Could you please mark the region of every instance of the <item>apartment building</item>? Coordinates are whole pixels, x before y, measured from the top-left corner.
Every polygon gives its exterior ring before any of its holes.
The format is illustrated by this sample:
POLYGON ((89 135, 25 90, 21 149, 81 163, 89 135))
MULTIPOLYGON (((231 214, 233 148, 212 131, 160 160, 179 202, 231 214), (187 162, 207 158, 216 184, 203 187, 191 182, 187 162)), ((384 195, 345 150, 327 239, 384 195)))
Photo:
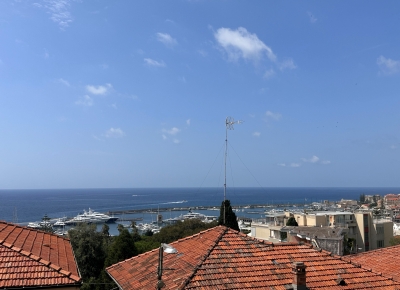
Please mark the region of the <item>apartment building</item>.
MULTIPOLYGON (((346 229, 346 231, 342 231, 347 237, 356 240, 355 251, 359 252, 372 250, 389 246, 389 241, 393 235, 393 222, 387 219, 374 219, 371 209, 366 211, 350 212, 329 211, 313 212, 305 213, 299 212, 297 213, 285 212, 285 221, 292 215, 296 220, 299 227, 329 227, 346 229)), ((288 228, 278 224, 254 222, 251 226, 251 236, 257 238, 268 240, 272 242, 281 242, 281 232, 288 232, 288 228)))

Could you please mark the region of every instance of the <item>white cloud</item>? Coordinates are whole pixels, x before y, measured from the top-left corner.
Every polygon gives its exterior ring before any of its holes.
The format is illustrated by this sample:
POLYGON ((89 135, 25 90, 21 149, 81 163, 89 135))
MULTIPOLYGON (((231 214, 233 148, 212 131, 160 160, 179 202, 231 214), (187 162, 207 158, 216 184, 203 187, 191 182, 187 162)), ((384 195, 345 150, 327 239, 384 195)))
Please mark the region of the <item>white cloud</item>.
POLYGON ((284 163, 279 163, 278 166, 285 167, 286 167, 286 164, 284 163))
POLYGON ((70 83, 62 78, 61 78, 57 80, 59 81, 58 82, 68 87, 70 87, 70 83))
POLYGON ((178 144, 180 143, 180 140, 176 139, 175 140, 174 138, 173 143, 178 144))
POLYGON ((280 116, 282 115, 278 113, 274 113, 270 111, 267 111, 265 114, 266 117, 272 119, 276 121, 280 120, 282 116, 280 116))
POLYGON ((252 34, 248 32, 244 27, 240 27, 236 30, 232 30, 228 28, 220 28, 214 33, 214 37, 215 37, 218 43, 228 54, 231 59, 236 60, 241 57, 245 59, 249 59, 257 61, 261 59, 265 53, 269 60, 275 62, 277 58, 270 47, 265 44, 258 38, 256 34, 252 34))
POLYGON ((58 24, 59 28, 63 30, 69 26, 69 25, 73 20, 73 18, 69 10, 72 2, 72 0, 43 0, 43 5, 42 5, 38 3, 37 2, 35 6, 40 8, 44 7, 50 15, 50 19, 54 22, 58 24))
POLYGON ((327 160, 322 160, 318 157, 314 155, 314 156, 310 157, 312 158, 306 159, 308 158, 303 158, 301 159, 303 162, 310 163, 327 165, 331 163, 331 161, 327 160))
POLYGON ((309 163, 317 163, 320 159, 320 158, 314 155, 314 157, 313 155, 310 159, 302 158, 302 161, 309 163))
POLYGON ((163 33, 157 33, 157 40, 159 41, 168 47, 172 47, 176 45, 177 45, 177 43, 176 39, 172 38, 169 34, 163 33))
POLYGON ((162 136, 163 140, 166 140, 167 138, 167 137, 164 133, 162 136))
POLYGON ((292 59, 289 59, 291 58, 285 60, 279 64, 279 69, 282 71, 286 69, 294 69, 298 67, 294 64, 294 63, 292 59))
POLYGON ((107 94, 107 93, 112 87, 112 85, 108 83, 104 86, 101 85, 96 87, 96 86, 91 85, 87 85, 86 88, 87 91, 92 94, 97 95, 103 95, 107 94))
POLYGON ((400 71, 400 61, 393 60, 389 58, 386 58, 382 55, 377 58, 377 63, 380 70, 383 74, 389 75, 397 73, 400 71))
POLYGON ((296 168, 301 166, 301 164, 297 163, 292 163, 288 166, 296 168))
POLYGON ((189 127, 191 123, 191 121, 192 120, 188 119, 187 118, 186 123, 189 127))
POLYGON ((166 65, 163 61, 159 62, 155 60, 149 58, 145 58, 144 60, 145 62, 148 66, 161 67, 165 67, 166 65))
POLYGON ((75 102, 76 105, 87 106, 93 106, 94 103, 92 98, 90 96, 86 95, 84 96, 79 100, 75 102))
POLYGON ((105 134, 103 135, 107 138, 119 138, 125 136, 125 133, 119 128, 109 128, 111 129, 107 130, 105 134))
POLYGON ((272 68, 268 70, 264 73, 264 78, 267 79, 268 79, 275 75, 275 72, 272 68))
POLYGON ((111 105, 112 108, 117 109, 117 105, 115 103, 111 105))
POLYGON ((178 134, 181 130, 175 127, 174 127, 170 129, 164 129, 162 130, 164 134, 165 133, 170 135, 174 135, 173 136, 178 134))
POLYGON ((307 12, 307 13, 309 17, 310 23, 314 24, 315 23, 316 23, 318 19, 316 18, 315 17, 311 12, 307 12))
POLYGON ((254 132, 252 135, 256 137, 260 137, 261 133, 259 132, 254 132))

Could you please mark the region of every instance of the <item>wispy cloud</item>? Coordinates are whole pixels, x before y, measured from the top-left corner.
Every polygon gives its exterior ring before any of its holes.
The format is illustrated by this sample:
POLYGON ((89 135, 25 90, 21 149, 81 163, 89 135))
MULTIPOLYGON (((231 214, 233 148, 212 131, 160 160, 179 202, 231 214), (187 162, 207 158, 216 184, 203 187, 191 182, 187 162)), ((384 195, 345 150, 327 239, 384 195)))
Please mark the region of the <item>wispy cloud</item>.
POLYGON ((189 127, 191 123, 191 119, 187 119, 186 122, 186 123, 189 127))
POLYGON ((162 132, 168 134, 168 135, 172 135, 174 136, 178 134, 181 130, 179 128, 175 127, 174 127, 170 129, 163 129, 162 132))
POLYGON ((302 158, 301 160, 306 163, 322 164, 327 165, 331 163, 331 161, 327 160, 322 160, 318 157, 314 155, 310 158, 302 158))
POLYGON ((248 32, 245 28, 240 27, 236 30, 232 30, 228 28, 220 28, 213 34, 218 43, 227 53, 230 59, 235 60, 239 59, 241 57, 247 59, 258 61, 265 55, 272 61, 276 61, 277 57, 273 52, 271 48, 258 38, 256 34, 252 34, 248 32))
MULTIPOLYGON (((276 55, 271 48, 258 38, 258 36, 247 31, 247 28, 240 27, 235 30, 228 28, 220 28, 213 34, 218 44, 228 56, 229 60, 236 61, 241 58, 245 60, 250 60, 256 63, 261 62, 266 56, 268 60, 276 65, 278 69, 282 71, 288 69, 295 69, 296 66, 293 60, 289 58, 281 62, 278 59, 276 55)), ((271 78, 275 73, 274 69, 270 68, 264 74, 264 78, 267 79, 271 78)))
MULTIPOLYGON (((162 135, 163 140, 167 140, 168 139, 168 135, 173 138, 172 141, 173 143, 178 144, 181 142, 180 140, 176 138, 176 135, 182 130, 178 129, 180 128, 174 127, 170 129, 162 129, 163 134, 162 135)), ((190 120, 189 121, 190 123, 190 120)))
POLYGON ((65 30, 70 24, 73 20, 73 18, 70 12, 70 7, 73 0, 43 0, 42 3, 34 3, 34 6, 41 8, 44 8, 50 16, 50 19, 57 24, 60 28, 60 29, 65 30))
POLYGON ((316 23, 318 19, 310 12, 307 12, 307 13, 309 17, 310 23, 314 24, 315 23, 316 23))
POLYGON ((105 132, 104 136, 107 138, 120 138, 126 135, 125 134, 120 128, 119 128, 111 128, 105 132))
POLYGON ((382 55, 377 58, 377 64, 380 70, 380 72, 386 75, 391 75, 400 72, 400 61, 393 60, 389 58, 386 58, 382 55))
POLYGON ((146 65, 156 67, 164 67, 167 65, 162 61, 160 62, 152 59, 150 58, 145 58, 144 61, 146 65))
POLYGON ((275 75, 275 72, 272 68, 268 70, 264 73, 264 78, 267 79, 269 79, 275 75))
POLYGON ((279 63, 279 69, 282 71, 286 69, 294 69, 298 67, 294 64, 294 63, 292 59, 287 59, 283 61, 284 62, 279 63))
POLYGON ((66 80, 62 79, 64 78, 59 78, 57 81, 57 82, 62 84, 68 87, 70 87, 70 83, 66 80))
POLYGON ((112 85, 108 83, 107 84, 103 86, 104 85, 96 86, 92 85, 88 85, 86 86, 86 90, 90 93, 94 95, 104 95, 108 93, 111 88, 112 90, 112 85))
POLYGON ((166 46, 170 48, 178 44, 176 39, 172 38, 169 34, 165 33, 157 33, 157 40, 162 43, 166 46))
POLYGON ((318 157, 314 155, 315 156, 313 156, 310 158, 309 159, 303 158, 302 159, 303 162, 312 163, 316 163, 320 160, 319 157, 318 157))
POLYGON ((276 165, 283 167, 291 167, 296 168, 301 166, 301 164, 299 163, 292 163, 288 164, 284 163, 279 163, 276 165))
POLYGON ((318 157, 314 155, 310 158, 301 158, 301 159, 303 163, 297 163, 299 162, 285 163, 279 163, 276 165, 283 167, 301 167, 304 162, 305 163, 320 164, 327 165, 331 163, 331 161, 327 160, 322 160, 318 157))
POLYGON ((270 112, 272 111, 267 111, 265 114, 266 118, 269 119, 276 120, 274 121, 279 121, 282 117, 282 115, 278 113, 270 112))
POLYGON ((94 103, 92 98, 90 96, 86 95, 82 97, 82 98, 75 102, 76 105, 85 106, 93 106, 94 103))
POLYGON ((254 132, 252 135, 255 137, 260 137, 261 133, 259 132, 254 132))

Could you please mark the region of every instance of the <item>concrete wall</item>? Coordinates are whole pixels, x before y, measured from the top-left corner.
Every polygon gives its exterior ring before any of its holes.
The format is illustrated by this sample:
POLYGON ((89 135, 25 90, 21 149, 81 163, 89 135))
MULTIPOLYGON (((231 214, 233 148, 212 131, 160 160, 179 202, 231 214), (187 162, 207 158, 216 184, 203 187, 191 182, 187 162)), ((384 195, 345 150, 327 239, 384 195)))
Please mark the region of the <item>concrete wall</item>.
POLYGON ((343 254, 343 239, 321 239, 320 238, 316 239, 317 242, 320 247, 321 248, 325 250, 333 253, 333 254, 342 256, 343 254))
POLYGON ((252 236, 256 238, 267 240, 271 237, 270 229, 267 225, 257 224, 252 224, 251 227, 252 236))

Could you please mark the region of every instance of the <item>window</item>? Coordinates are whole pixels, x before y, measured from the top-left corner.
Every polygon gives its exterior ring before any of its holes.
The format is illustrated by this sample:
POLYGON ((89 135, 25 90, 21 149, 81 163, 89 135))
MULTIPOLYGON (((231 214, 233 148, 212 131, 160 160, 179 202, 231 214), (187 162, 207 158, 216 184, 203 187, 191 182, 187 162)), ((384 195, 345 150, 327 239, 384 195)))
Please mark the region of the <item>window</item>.
POLYGON ((384 241, 382 240, 378 240, 377 243, 377 248, 383 248, 384 246, 384 241))

